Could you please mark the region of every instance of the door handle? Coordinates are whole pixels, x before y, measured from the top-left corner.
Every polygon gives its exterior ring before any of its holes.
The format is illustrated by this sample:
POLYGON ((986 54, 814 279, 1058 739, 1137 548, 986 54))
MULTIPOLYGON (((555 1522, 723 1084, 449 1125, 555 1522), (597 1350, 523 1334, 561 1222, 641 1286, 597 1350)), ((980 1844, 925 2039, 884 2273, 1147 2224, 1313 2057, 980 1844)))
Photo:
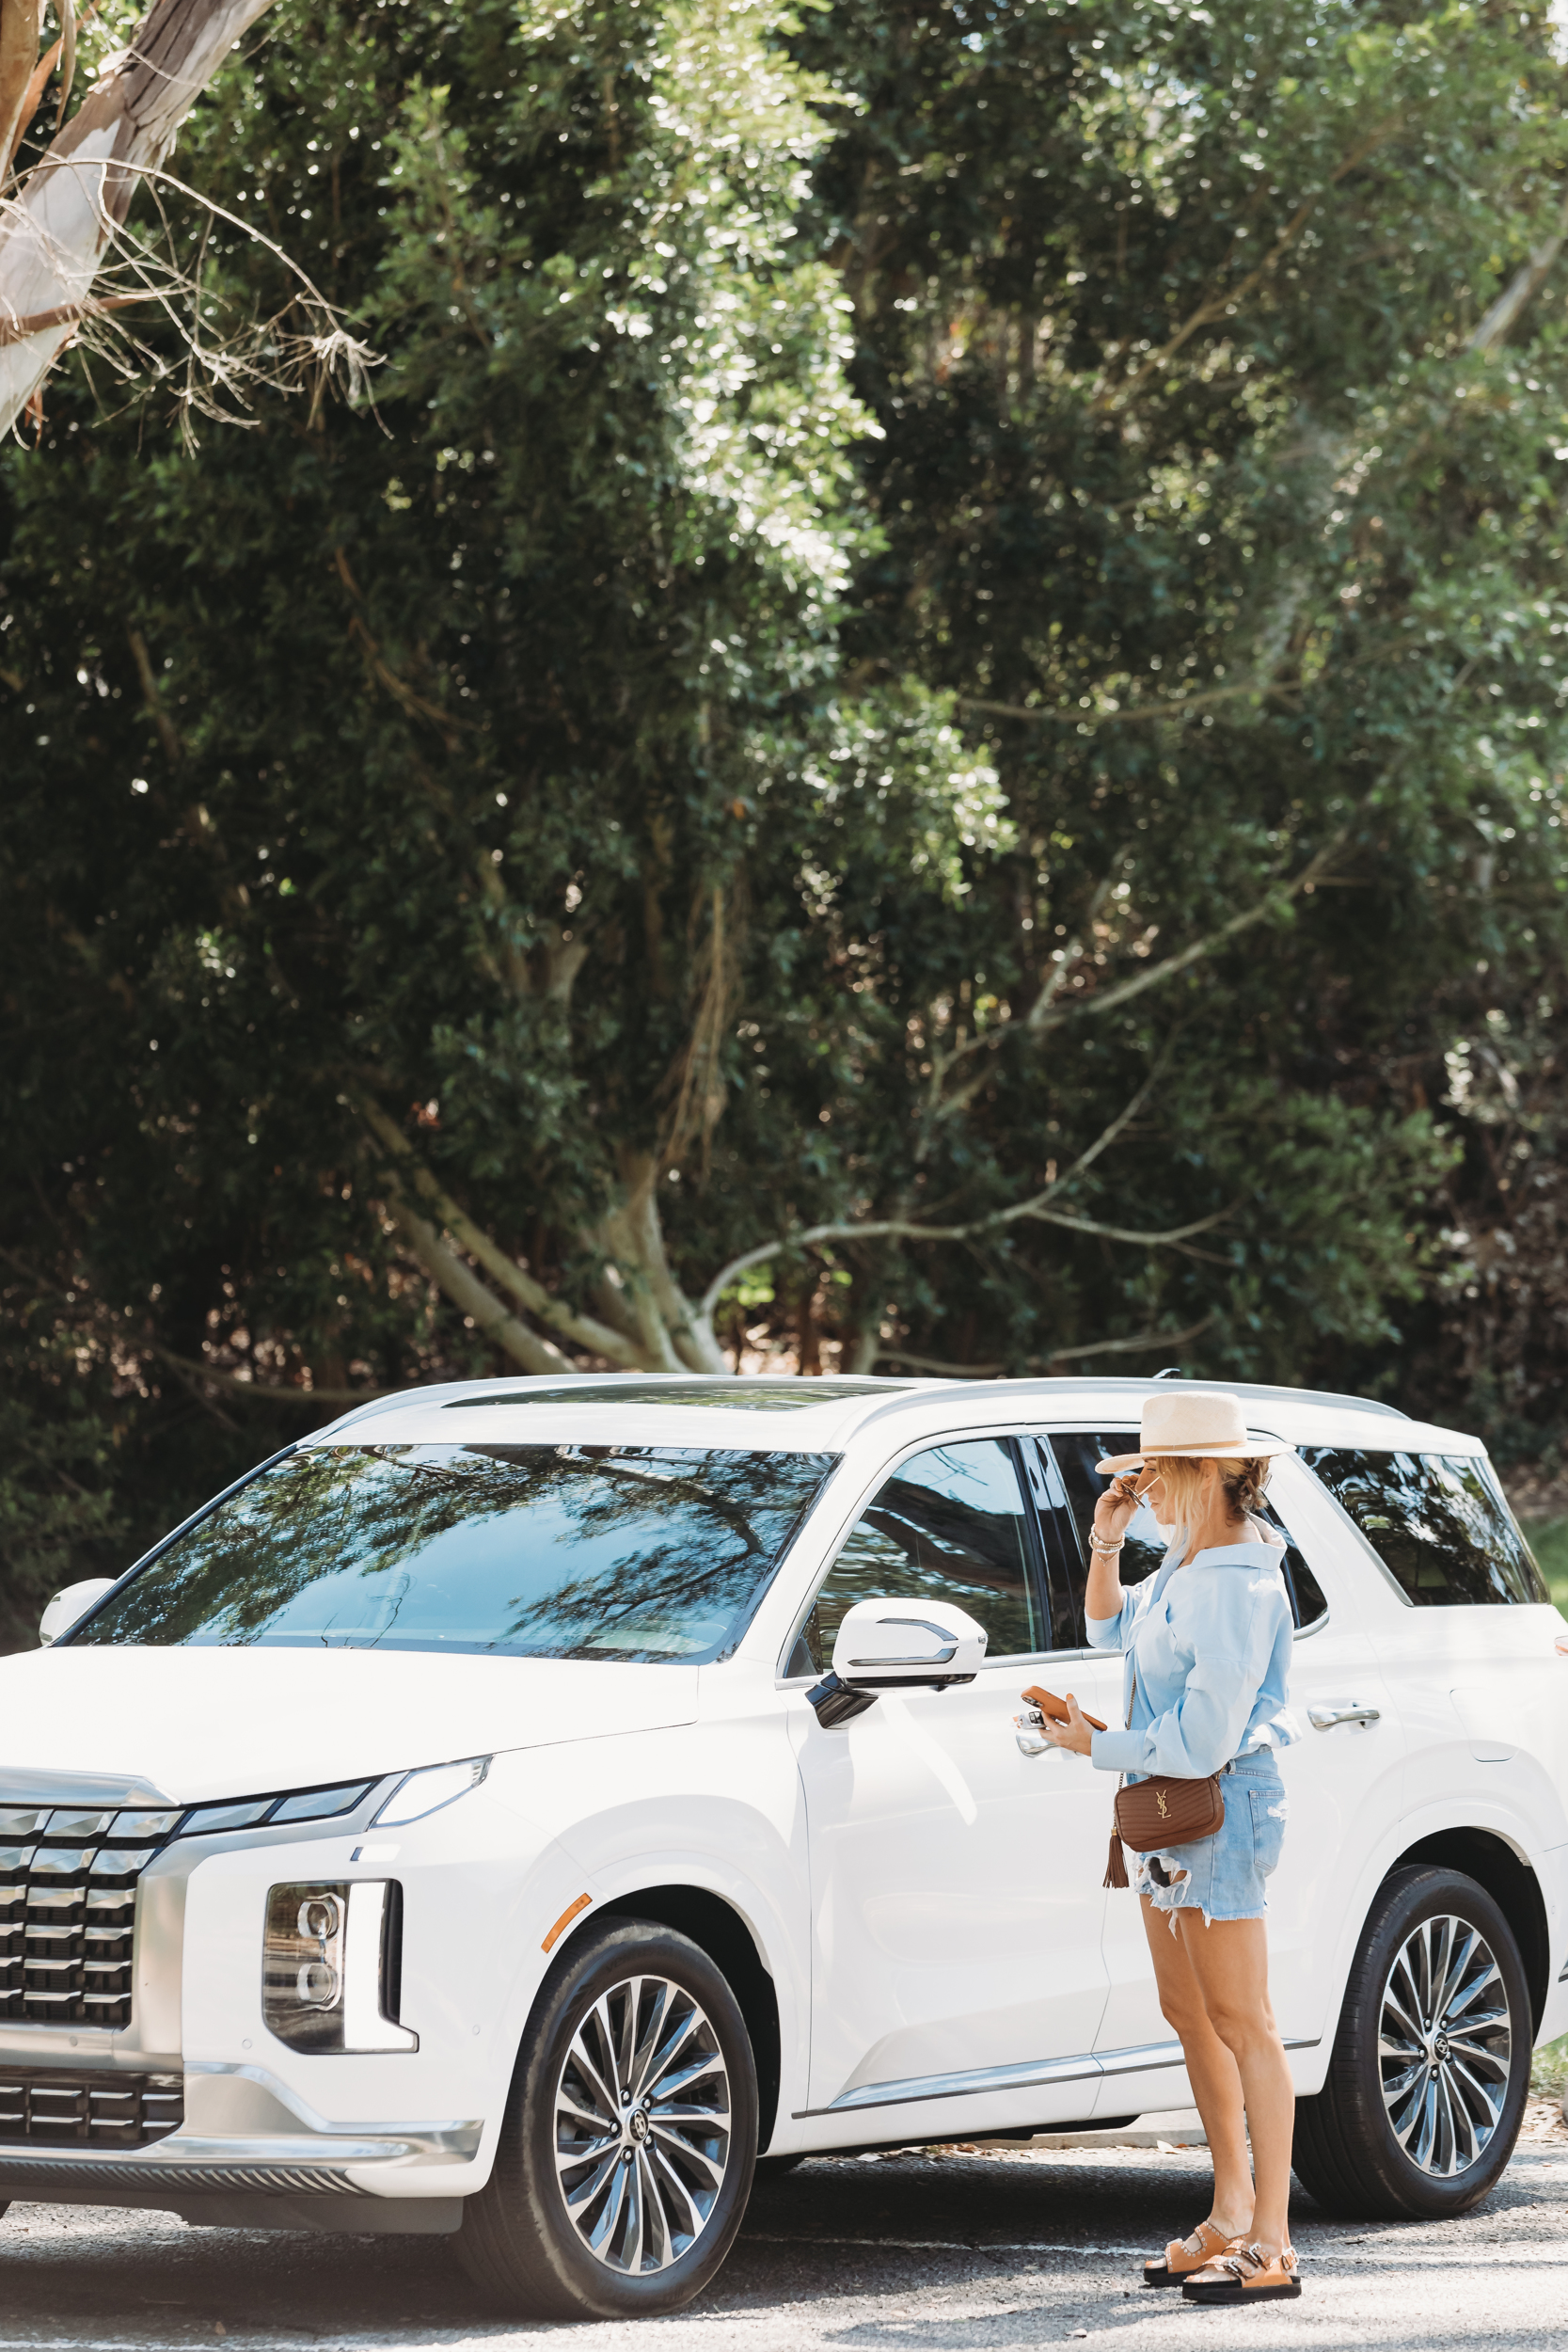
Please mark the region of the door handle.
POLYGON ((1028 1757, 1043 1756, 1062 1756, 1069 1753, 1045 1738, 1041 1727, 1044 1718, 1037 1708, 1031 1707, 1013 1718, 1016 1743, 1020 1753, 1028 1757))
POLYGON ((1380 1720, 1380 1709, 1355 1702, 1339 1705, 1311 1705, 1307 1710, 1309 1723, 1319 1731, 1325 1731, 1341 1724, 1350 1724, 1369 1725, 1380 1720))

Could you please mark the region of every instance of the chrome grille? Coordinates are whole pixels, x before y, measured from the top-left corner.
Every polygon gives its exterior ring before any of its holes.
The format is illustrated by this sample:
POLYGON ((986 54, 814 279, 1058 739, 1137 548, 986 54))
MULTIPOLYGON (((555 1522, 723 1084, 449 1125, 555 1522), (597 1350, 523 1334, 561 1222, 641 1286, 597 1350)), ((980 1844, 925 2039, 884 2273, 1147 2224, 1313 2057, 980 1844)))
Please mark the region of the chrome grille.
POLYGON ((87 2074, 62 2071, 7 2068, 0 2060, 0 2150, 20 2145, 35 2148, 67 2148, 81 2145, 137 2147, 164 2137, 178 2129, 183 2119, 182 2076, 169 2074, 141 2074, 103 2070, 87 2074))
POLYGON ((138 1878, 179 1825, 182 1810, 91 1810, 31 1807, 0 1809, 0 2021, 119 2026, 131 2019, 135 1899, 138 1878))

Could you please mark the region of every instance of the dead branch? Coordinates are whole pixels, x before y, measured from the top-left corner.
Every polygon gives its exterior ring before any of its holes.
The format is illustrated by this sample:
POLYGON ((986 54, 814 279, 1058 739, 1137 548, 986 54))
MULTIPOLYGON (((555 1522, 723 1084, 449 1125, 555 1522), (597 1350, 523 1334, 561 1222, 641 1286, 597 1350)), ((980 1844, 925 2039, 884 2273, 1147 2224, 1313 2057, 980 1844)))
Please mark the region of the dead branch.
MULTIPOLYGON (((123 225, 136 186, 148 169, 161 167, 191 106, 268 0, 156 0, 124 53, 107 63, 70 123, 58 132, 42 160, 26 173, 0 225, 0 317, 21 320, 86 302, 116 229, 123 225)), ((6 62, 0 69, 0 153, 14 150, 16 116, 36 71, 40 19, 39 0, 7 0, 0 29, 6 62)), ((71 324, 56 324, 0 351, 0 432, 9 430, 40 384, 72 330, 71 324)))

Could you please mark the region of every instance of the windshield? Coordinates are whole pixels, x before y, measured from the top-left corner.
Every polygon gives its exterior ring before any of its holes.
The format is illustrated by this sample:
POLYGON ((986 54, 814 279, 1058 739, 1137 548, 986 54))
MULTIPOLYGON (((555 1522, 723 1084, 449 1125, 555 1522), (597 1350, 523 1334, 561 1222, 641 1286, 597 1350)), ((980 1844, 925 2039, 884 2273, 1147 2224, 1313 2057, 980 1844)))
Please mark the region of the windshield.
POLYGON ((824 1454, 639 1447, 425 1444, 325 1448, 301 1452, 269 1468, 167 1547, 68 1640, 74 1644, 326 1646, 667 1661, 714 1657, 744 1629, 792 1534, 838 1457, 824 1454))

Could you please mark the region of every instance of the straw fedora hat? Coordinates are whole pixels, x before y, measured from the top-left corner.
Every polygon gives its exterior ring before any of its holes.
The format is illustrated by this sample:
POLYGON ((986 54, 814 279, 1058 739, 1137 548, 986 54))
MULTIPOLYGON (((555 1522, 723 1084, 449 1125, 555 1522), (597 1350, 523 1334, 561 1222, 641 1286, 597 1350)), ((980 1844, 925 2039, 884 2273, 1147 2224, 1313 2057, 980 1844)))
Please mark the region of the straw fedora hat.
POLYGON ((1266 1457, 1296 1452, 1293 1446, 1275 1439, 1253 1436, 1247 1431, 1240 1400, 1229 1392, 1209 1391, 1182 1387, 1168 1390, 1147 1399, 1142 1409, 1139 1452, 1105 1458, 1095 1466, 1101 1475, 1116 1475, 1142 1466, 1148 1458, 1172 1455, 1224 1459, 1266 1457))

